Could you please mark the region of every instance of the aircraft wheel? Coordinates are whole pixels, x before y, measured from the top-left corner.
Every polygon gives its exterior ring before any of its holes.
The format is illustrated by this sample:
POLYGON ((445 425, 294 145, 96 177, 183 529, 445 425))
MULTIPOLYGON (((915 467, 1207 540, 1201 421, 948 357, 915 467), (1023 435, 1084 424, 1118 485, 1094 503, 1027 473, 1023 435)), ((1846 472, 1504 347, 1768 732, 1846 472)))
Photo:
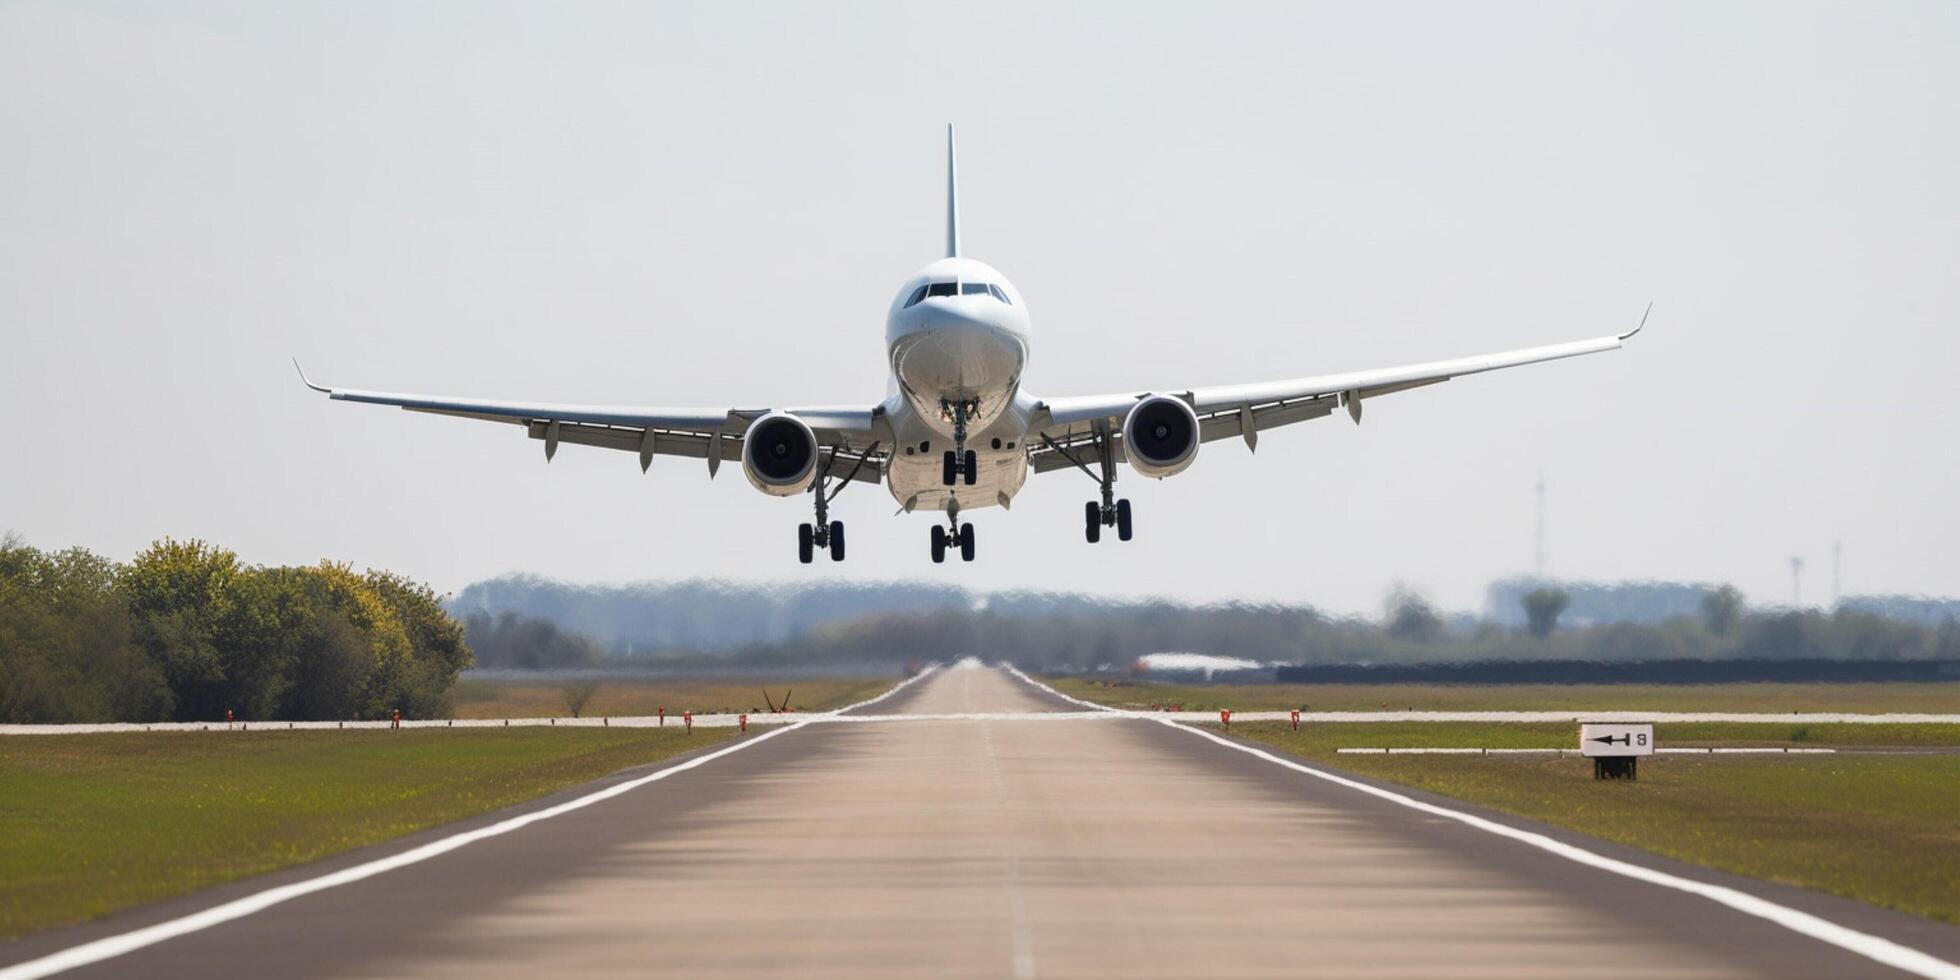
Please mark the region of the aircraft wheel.
POLYGON ((964 483, 969 486, 975 485, 977 481, 977 453, 972 450, 967 450, 964 455, 963 468, 964 483))
POLYGON ((947 536, 945 528, 935 524, 931 530, 931 554, 933 562, 937 564, 944 562, 947 545, 947 536))
POLYGON ((844 526, 841 521, 835 521, 830 524, 829 545, 830 557, 835 562, 842 562, 845 557, 845 549, 844 526))
POLYGON ((955 486, 958 468, 955 454, 952 450, 948 450, 943 453, 942 464, 942 483, 946 486, 955 486))
POLYGON ((799 559, 801 563, 808 564, 812 562, 814 551, 814 527, 808 523, 799 524, 798 545, 799 559))
POLYGON ((1117 527, 1119 539, 1126 542, 1132 539, 1132 514, 1130 501, 1125 497, 1117 502, 1117 527))
POLYGON ((962 525, 958 540, 962 561, 967 562, 974 561, 975 549, 975 536, 973 526, 969 523, 962 525))
POLYGON ((1085 504, 1085 536, 1088 543, 1094 544, 1099 542, 1102 526, 1100 508, 1098 504, 1092 501, 1085 504))

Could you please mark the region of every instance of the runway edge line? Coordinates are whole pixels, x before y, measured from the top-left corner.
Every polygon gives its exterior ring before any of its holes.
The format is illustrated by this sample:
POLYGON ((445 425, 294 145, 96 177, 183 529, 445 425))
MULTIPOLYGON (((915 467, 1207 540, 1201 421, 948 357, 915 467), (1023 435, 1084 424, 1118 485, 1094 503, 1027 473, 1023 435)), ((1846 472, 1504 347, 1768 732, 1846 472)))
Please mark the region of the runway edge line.
POLYGON ((306 895, 362 880, 445 854, 475 842, 494 837, 613 798, 801 728, 822 717, 831 716, 879 703, 936 671, 935 664, 877 696, 760 735, 673 766, 559 804, 424 844, 409 850, 321 876, 272 888, 171 920, 83 944, 0 969, 0 980, 34 980, 111 959, 152 945, 229 922, 306 895))
MULTIPOLYGON (((1902 971, 1935 980, 1960 980, 1960 966, 1885 938, 1847 928, 1814 915, 1728 887, 1700 882, 1604 856, 1547 836, 1434 804, 1296 762, 1224 738, 1197 727, 1164 718, 1148 719, 1280 766, 1425 813, 1450 819, 1539 849, 1589 867, 1701 897, 1902 971)), ((1018 670, 1014 665, 1002 663, 1004 668, 1019 679, 1060 699, 1097 710, 1117 710, 1066 695, 1018 670)))

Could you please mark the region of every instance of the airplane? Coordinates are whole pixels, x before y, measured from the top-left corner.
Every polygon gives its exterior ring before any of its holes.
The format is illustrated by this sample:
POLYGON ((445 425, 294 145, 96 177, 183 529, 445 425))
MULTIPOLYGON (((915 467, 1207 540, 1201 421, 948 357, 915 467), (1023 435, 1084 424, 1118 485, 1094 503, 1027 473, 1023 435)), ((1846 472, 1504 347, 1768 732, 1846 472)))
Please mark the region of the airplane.
POLYGON ((1260 432, 1345 411, 1358 425, 1365 401, 1471 374, 1618 349, 1645 326, 1646 316, 1627 334, 1413 365, 1236 385, 1140 390, 1088 396, 1040 397, 1022 387, 1032 341, 1028 302, 1005 275, 962 252, 955 137, 948 125, 945 256, 915 271, 901 285, 886 317, 886 348, 891 380, 886 398, 874 403, 799 408, 767 406, 666 407, 557 404, 358 390, 316 385, 294 361, 304 384, 337 400, 512 424, 542 443, 549 462, 562 442, 637 453, 643 473, 656 455, 704 459, 711 479, 724 461, 737 461, 754 488, 775 497, 811 494, 815 520, 798 526, 798 558, 807 565, 818 551, 839 562, 845 558, 844 524, 829 518, 829 504, 853 482, 884 483, 905 514, 922 509, 945 518, 930 528, 930 558, 942 564, 950 552, 971 563, 976 553, 974 528, 960 517, 972 508, 1009 507, 1029 474, 1076 469, 1099 484, 1099 499, 1084 504, 1084 539, 1094 545, 1110 527, 1123 542, 1134 537, 1130 500, 1114 496, 1119 463, 1141 477, 1164 479, 1189 469, 1203 443, 1236 437, 1255 450, 1260 432))

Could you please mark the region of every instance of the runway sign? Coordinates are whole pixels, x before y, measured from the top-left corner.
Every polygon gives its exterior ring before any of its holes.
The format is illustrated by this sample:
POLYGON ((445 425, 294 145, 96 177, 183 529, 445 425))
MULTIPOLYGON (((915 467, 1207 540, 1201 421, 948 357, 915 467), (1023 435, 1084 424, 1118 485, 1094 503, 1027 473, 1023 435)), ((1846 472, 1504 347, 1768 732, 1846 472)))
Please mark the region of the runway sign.
POLYGON ((1582 754, 1587 757, 1613 757, 1646 756, 1654 754, 1655 744, 1652 723, 1611 723, 1607 724, 1582 724, 1580 731, 1580 746, 1582 754))

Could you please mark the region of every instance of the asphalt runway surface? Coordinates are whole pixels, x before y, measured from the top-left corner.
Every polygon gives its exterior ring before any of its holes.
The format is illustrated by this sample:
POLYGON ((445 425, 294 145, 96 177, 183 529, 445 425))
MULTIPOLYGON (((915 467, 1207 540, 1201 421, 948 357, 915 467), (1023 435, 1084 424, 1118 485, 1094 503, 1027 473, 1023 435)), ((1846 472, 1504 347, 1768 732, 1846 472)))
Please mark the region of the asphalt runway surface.
MULTIPOLYGON (((1152 719, 1116 718, 1093 722, 1013 717, 1075 707, 999 670, 967 666, 937 671, 863 713, 989 717, 810 725, 751 734, 739 749, 601 801, 363 879, 304 895, 60 974, 78 977, 812 976, 1407 977, 1849 977, 1906 975, 1871 958, 1697 896, 1586 865, 1464 823, 1298 772, 1152 719)), ((516 809, 329 860, 0 945, 0 964, 17 964, 355 866, 642 776, 670 761, 516 809)), ((1960 963, 1960 929, 1819 894, 1716 873, 1407 791, 1403 792, 1683 878, 1726 886, 1937 958, 1960 963)))

